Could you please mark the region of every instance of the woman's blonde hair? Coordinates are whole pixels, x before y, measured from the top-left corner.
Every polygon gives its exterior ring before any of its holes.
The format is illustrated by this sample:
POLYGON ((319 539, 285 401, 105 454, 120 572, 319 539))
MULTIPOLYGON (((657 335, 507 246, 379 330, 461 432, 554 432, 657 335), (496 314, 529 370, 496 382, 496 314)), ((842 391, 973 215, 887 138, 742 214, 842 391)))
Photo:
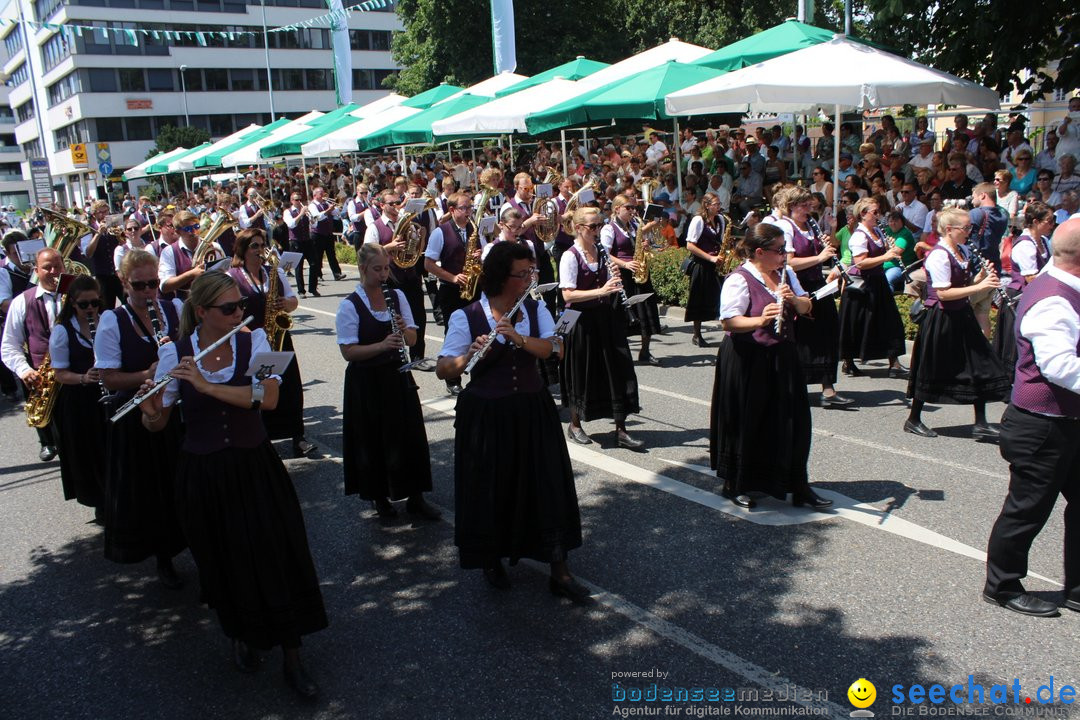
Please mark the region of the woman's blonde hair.
POLYGON ((945 236, 948 227, 959 225, 962 218, 969 218, 969 211, 954 207, 949 207, 941 210, 936 217, 936 228, 939 236, 945 236))
POLYGON ((803 202, 807 202, 811 200, 811 194, 805 189, 795 185, 790 186, 785 186, 775 193, 772 200, 772 205, 786 215, 790 213, 790 208, 803 202))
POLYGON ((134 249, 128 251, 123 257, 120 268, 120 276, 122 280, 127 280, 136 268, 144 266, 158 267, 158 260, 156 256, 150 252, 140 249, 134 249))
POLYGON ((573 219, 573 223, 575 227, 582 224, 586 224, 586 217, 593 215, 599 215, 600 213, 599 209, 594 207, 580 207, 574 212, 573 219))
POLYGON ((619 194, 612 201, 611 209, 612 215, 619 209, 630 204, 631 201, 629 197, 623 194, 619 194))
POLYGON ((357 253, 357 263, 359 267, 363 268, 368 266, 372 259, 379 257, 388 257, 388 253, 381 245, 374 243, 363 243, 357 253))
POLYGON ((994 178, 1000 182, 1011 186, 1012 176, 1010 172, 1006 170, 997 170, 994 174, 994 178))
POLYGON ((853 210, 856 218, 861 221, 862 217, 870 206, 880 206, 877 198, 872 196, 866 196, 855 203, 853 210))
POLYGON ((200 307, 208 307, 215 304, 216 300, 223 294, 229 290, 238 288, 236 281, 228 274, 218 271, 210 271, 202 274, 192 282, 190 289, 190 295, 184 304, 180 319, 180 334, 184 336, 192 334, 199 323, 195 308, 200 307))

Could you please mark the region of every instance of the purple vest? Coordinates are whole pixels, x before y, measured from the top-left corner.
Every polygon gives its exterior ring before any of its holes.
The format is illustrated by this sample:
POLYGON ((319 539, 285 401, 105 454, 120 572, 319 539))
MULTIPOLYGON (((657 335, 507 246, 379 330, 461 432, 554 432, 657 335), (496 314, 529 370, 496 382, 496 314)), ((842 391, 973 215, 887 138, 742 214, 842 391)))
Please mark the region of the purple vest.
MULTIPOLYGON (((457 227, 451 219, 439 226, 442 231, 443 247, 440 256, 441 268, 455 275, 461 273, 465 260, 465 245, 461 240, 457 227)), ((466 234, 470 233, 468 224, 465 230, 466 234)))
MULTIPOLYGON (((795 313, 794 309, 789 303, 784 306, 784 319, 780 335, 776 335, 774 322, 748 333, 729 333, 730 338, 736 342, 753 342, 767 347, 776 345, 782 342, 794 342, 794 325, 795 313)), ((744 278, 749 292, 750 302, 748 307, 744 314, 747 317, 761 317, 766 306, 778 302, 765 285, 744 267, 740 266, 734 272, 739 274, 744 278)))
MULTIPOLYGON (((354 307, 358 317, 358 344, 368 345, 380 342, 391 333, 391 323, 377 320, 360 297, 355 291, 346 297, 354 307)), ((351 361, 351 364, 361 367, 374 367, 389 364, 398 364, 400 360, 400 352, 388 350, 380 354, 361 361, 351 361)), ((396 309, 398 299, 396 292, 392 290, 391 295, 395 302, 392 310, 396 309)))
MULTIPOLYGON (((543 386, 535 357, 525 350, 517 348, 508 342, 504 344, 496 342, 482 360, 478 362, 472 373, 466 391, 483 399, 493 399, 505 397, 513 394, 538 392, 543 386)), ((479 300, 463 308, 472 338, 490 334, 492 330, 479 300)), ((539 337, 537 310, 539 304, 530 298, 525 301, 522 306, 530 321, 530 337, 539 337)))
POLYGON ((697 243, 698 248, 710 255, 717 255, 721 248, 721 243, 724 230, 722 220, 720 220, 715 228, 710 225, 708 221, 704 221, 702 232, 697 243))
MULTIPOLYGON (((107 311, 115 314, 119 333, 121 356, 121 371, 127 373, 146 371, 158 359, 157 346, 152 337, 148 342, 137 330, 132 316, 126 307, 107 311)), ((165 323, 164 330, 172 340, 179 336, 179 323, 176 309, 169 300, 159 303, 159 308, 163 310, 163 316, 165 323)), ((122 398, 126 399, 134 396, 134 390, 121 391, 122 398)), ((146 328, 152 331, 152 327, 146 328)))
MULTIPOLYGON (((1037 272, 1042 270, 1049 260, 1049 253, 1044 240, 1042 243, 1042 252, 1039 252, 1039 247, 1031 236, 1025 234, 1017 238, 1013 244, 1013 253, 1021 243, 1027 242, 1030 243, 1035 247, 1036 251, 1035 255, 1037 272)), ((1007 287, 1012 290, 1020 292, 1024 290, 1028 283, 1024 276, 1021 274, 1014 264, 1010 282, 1007 287)))
MULTIPOLYGON (((553 245, 564 250, 568 249, 574 244, 574 236, 564 232, 561 222, 553 245)), ((558 210, 560 217, 566 212, 567 200, 558 194, 555 199, 558 206, 558 210)))
MULTIPOLYGON (((823 251, 823 245, 817 237, 808 236, 802 232, 792 220, 784 217, 783 221, 789 224, 793 233, 793 245, 795 257, 815 257, 823 251)), ((825 280, 822 274, 820 263, 796 272, 797 277, 804 290, 811 293, 825 285, 825 280)))
MULTIPOLYGON (((587 265, 585 257, 578 247, 574 246, 568 252, 572 253, 577 264, 577 274, 576 289, 584 291, 598 289, 607 283, 609 278, 608 267, 602 260, 603 252, 598 252, 598 267, 596 272, 592 271, 587 265)), ((605 298, 597 298, 591 300, 565 304, 567 308, 572 307, 577 310, 599 307, 605 302, 605 298)))
POLYGON ((236 238, 234 230, 230 227, 221 233, 216 241, 221 247, 224 253, 225 257, 232 257, 236 238))
MULTIPOLYGON (((177 240, 167 246, 172 248, 176 277, 192 269, 192 257, 185 252, 182 240, 177 240)), ((161 298, 168 300, 175 298, 186 299, 190 291, 189 289, 185 288, 169 293, 161 293, 161 298)))
MULTIPOLYGON (((970 276, 967 270, 960 265, 956 258, 941 245, 937 245, 930 252, 944 252, 948 256, 951 271, 950 280, 952 288, 960 288, 967 287, 970 283, 970 276)), ((970 305, 968 298, 962 298, 957 300, 943 301, 939 297, 931 279, 928 273, 927 284, 927 298, 925 302, 926 307, 940 306, 945 310, 955 310, 970 305)), ((931 257, 928 253, 927 258, 931 257)))
MULTIPOLYGON (((198 455, 204 455, 230 448, 250 449, 259 446, 267 437, 260 411, 247 408, 240 408, 197 392, 189 382, 180 381, 180 397, 183 403, 185 419, 185 435, 182 445, 184 451, 198 455)), ((234 370, 233 376, 224 384, 231 386, 251 386, 251 379, 245 375, 251 358, 252 342, 252 333, 241 332, 235 336, 236 344, 234 370)), ((177 342, 178 357, 194 355, 191 337, 187 336, 177 342)))
POLYGON ((381 216, 376 219, 375 226, 378 233, 379 243, 381 245, 389 244, 393 238, 393 229, 388 225, 384 219, 381 216))
POLYGON ((63 326, 67 333, 68 337, 69 365, 68 369, 72 372, 81 374, 85 373, 95 365, 94 349, 83 346, 78 340, 79 334, 74 317, 66 321, 63 326))
MULTIPOLYGON (((260 285, 252 285, 251 281, 243 267, 233 267, 228 270, 228 274, 236 280, 242 295, 248 299, 244 314, 254 316, 254 321, 247 326, 251 331, 264 327, 266 304, 266 297, 260 285)), ((257 283, 262 279, 256 278, 257 283)))
POLYGON ((91 258, 92 272, 95 277, 103 277, 115 275, 116 271, 113 262, 113 257, 114 251, 120 242, 114 235, 107 233, 102 233, 99 238, 93 255, 91 258))
MULTIPOLYGON (((867 249, 868 247, 867 258, 874 258, 882 255, 886 253, 887 247, 884 241, 880 239, 875 227, 873 231, 867 232, 860 226, 855 232, 863 231, 868 237, 867 249)), ((849 268, 849 274, 857 276, 869 277, 880 276, 884 276, 884 269, 882 265, 866 270, 862 270, 854 265, 854 259, 852 264, 849 268)))
POLYGON ((362 214, 369 206, 361 200, 354 198, 349 202, 352 206, 352 214, 358 215, 361 219, 351 224, 355 232, 362 232, 365 228, 365 222, 362 214))
MULTIPOLYGON (((309 224, 310 220, 309 216, 303 215, 297 222, 295 227, 289 228, 289 236, 290 242, 301 245, 310 242, 310 228, 309 224)), ((295 209, 291 207, 288 211, 292 217, 295 213, 295 209)))
MULTIPOLYGON (((533 213, 529 204, 519 201, 515 195, 508 200, 509 204, 520 212, 522 217, 522 222, 531 217, 533 213)), ((531 243, 536 244, 537 238, 534 229, 531 228, 524 231, 519 235, 519 239, 524 238, 528 239, 531 243)))
MULTIPOLYGON (((316 223, 313 230, 313 234, 325 236, 331 235, 333 231, 333 219, 329 213, 316 223)), ((315 205, 319 212, 322 212, 331 206, 327 203, 323 202, 316 202, 315 205)))
MULTIPOLYGON (((1061 297, 1070 303, 1074 312, 1080 315, 1080 294, 1065 283, 1048 274, 1042 274, 1029 283, 1020 299, 1016 312, 1015 330, 1017 359, 1011 402, 1016 407, 1035 414, 1067 417, 1080 420, 1080 395, 1050 382, 1043 377, 1035 362, 1035 356, 1031 342, 1021 334, 1022 321, 1029 309, 1041 300, 1053 297, 1061 297)), ((1080 342, 1075 350, 1080 354, 1080 342)))
POLYGON ((25 329, 30 359, 30 364, 35 370, 39 367, 49 350, 49 340, 51 333, 51 327, 44 297, 40 298, 35 297, 37 287, 30 287, 22 293, 26 309, 25 320, 25 329))
POLYGON ((618 223, 613 220, 610 224, 613 230, 612 255, 617 258, 628 261, 633 260, 635 249, 635 242, 628 232, 624 231, 618 223))

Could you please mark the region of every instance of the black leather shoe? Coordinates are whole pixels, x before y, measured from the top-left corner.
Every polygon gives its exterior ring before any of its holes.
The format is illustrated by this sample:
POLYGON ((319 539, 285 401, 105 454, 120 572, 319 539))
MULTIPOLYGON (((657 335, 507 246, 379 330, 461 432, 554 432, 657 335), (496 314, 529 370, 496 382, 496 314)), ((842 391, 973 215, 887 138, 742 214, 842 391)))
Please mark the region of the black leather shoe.
POLYGON ((338 273, 340 274, 334 274, 334 280, 337 281, 341 281, 346 279, 346 275, 338 273))
POLYGON ((792 493, 792 505, 795 507, 807 506, 813 509, 824 509, 832 507, 833 501, 819 496, 808 487, 805 489, 792 493))
POLYGON ((709 346, 708 342, 700 335, 694 335, 692 338, 692 344, 696 346, 704 348, 709 346))
POLYGON ((253 673, 257 671, 263 662, 263 658, 262 654, 241 640, 233 639, 233 661, 238 670, 245 673, 253 673))
POLYGON ((756 502, 749 495, 743 494, 736 494, 733 488, 726 483, 721 491, 721 496, 730 500, 733 504, 746 509, 750 509, 756 507, 756 502))
POLYGON ((1006 597, 1001 596, 995 597, 984 593, 983 598, 987 603, 995 604, 1020 614, 1036 617, 1055 617, 1059 615, 1059 607, 1025 592, 1018 595, 1013 595, 1006 597))
POLYGON ((427 520, 434 521, 439 521, 441 518, 441 513, 425 501, 422 496, 418 496, 409 498, 406 504, 406 511, 411 514, 419 516, 427 520))
POLYGON ((321 297, 321 295, 318 291, 313 289, 314 290, 311 290, 309 294, 313 297, 321 297))
POLYGON ((619 447, 634 450, 639 450, 644 448, 645 443, 642 441, 634 439, 624 431, 619 431, 617 434, 617 440, 619 447))
POLYGON ((512 586, 505 568, 500 560, 495 560, 493 564, 483 569, 484 576, 488 583, 494 587, 501 590, 510 590, 512 586))
POLYGON ((656 367, 661 367, 661 362, 650 353, 646 352, 640 352, 637 359, 640 364, 648 365, 656 367))
POLYGON ((374 504, 378 517, 382 519, 388 519, 398 517, 398 511, 387 498, 375 499, 374 504))
POLYGON ((560 579, 553 577, 549 577, 549 590, 553 595, 570 599, 574 604, 588 604, 591 599, 590 591, 571 576, 560 579))
POLYGON ((177 573, 171 560, 166 560, 157 562, 157 572, 159 580, 165 587, 175 590, 180 589, 184 586, 184 581, 177 573))
POLYGON ((1063 603, 1062 607, 1072 610, 1076 612, 1080 612, 1080 600, 1076 600, 1066 599, 1063 603))
POLYGON ((293 453, 295 457, 307 457, 318 448, 316 445, 304 439, 301 439, 293 442, 293 453))
POLYGON ((284 676, 287 683, 298 695, 305 699, 314 699, 319 694, 319 687, 306 671, 302 664, 298 662, 294 665, 286 664, 283 668, 284 676))
POLYGON ((460 384, 452 385, 447 384, 447 392, 452 396, 458 396, 462 391, 462 387, 460 384))
POLYGON ((908 370, 900 366, 888 368, 888 377, 892 379, 904 379, 908 378, 908 370))
POLYGON ((989 424, 975 424, 972 428, 972 438, 978 441, 999 441, 1001 433, 999 429, 989 424))
POLYGON ((938 436, 936 432, 929 428, 923 422, 914 423, 909 420, 905 420, 903 428, 904 432, 913 434, 927 438, 935 438, 938 436))
POLYGON ((587 445, 592 443, 591 438, 586 434, 582 428, 569 425, 567 433, 569 439, 574 442, 581 445, 587 445))
POLYGON ((55 458, 57 454, 57 450, 55 446, 47 445, 41 447, 39 454, 39 459, 43 462, 48 462, 55 458))
POLYGON ((853 377, 858 377, 866 375, 853 361, 845 361, 842 365, 842 372, 846 375, 853 377))
POLYGON ((831 408, 843 408, 851 405, 855 402, 850 398, 844 397, 837 394, 830 396, 823 395, 821 397, 821 407, 826 409, 831 408))

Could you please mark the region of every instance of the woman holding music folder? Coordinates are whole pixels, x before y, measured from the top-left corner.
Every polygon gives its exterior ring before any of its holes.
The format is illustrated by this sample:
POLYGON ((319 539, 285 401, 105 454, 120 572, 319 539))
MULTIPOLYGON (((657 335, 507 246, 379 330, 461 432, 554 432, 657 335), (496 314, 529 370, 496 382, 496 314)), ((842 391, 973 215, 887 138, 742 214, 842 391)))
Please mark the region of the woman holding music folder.
POLYGON ((429 520, 438 520, 441 514, 424 500, 423 493, 433 490, 429 450, 417 386, 410 370, 401 371, 409 362, 407 347, 416 343, 417 327, 404 292, 387 288, 391 262, 384 246, 364 242, 358 251, 357 260, 362 280, 354 292, 340 302, 336 319, 337 340, 342 357, 348 362, 344 384, 343 435, 345 492, 373 502, 379 518, 387 520, 399 514, 390 501, 407 498, 406 511, 429 520))
MULTIPOLYGON (((249 368, 263 365, 259 354, 271 352, 264 330, 236 332, 244 316, 246 303, 234 280, 225 273, 210 270, 194 280, 182 313, 178 339, 162 350, 154 381, 170 376, 176 380, 141 403, 141 425, 152 434, 168 427, 177 401, 183 401, 186 428, 176 468, 178 512, 199 572, 202 599, 215 610, 225 635, 233 641, 233 660, 240 671, 253 672, 261 662, 260 651, 282 645, 285 681, 304 698, 314 697, 319 689, 299 660, 300 636, 324 629, 328 623, 298 500, 290 476, 271 445, 259 412, 277 406, 281 367, 275 365, 270 373, 249 374, 249 368)), ((148 391, 154 382, 146 381, 142 390, 148 391)))
POLYGON ((691 255, 688 269, 689 279, 689 291, 685 315, 685 320, 693 323, 692 344, 701 347, 708 346, 701 333, 702 321, 712 321, 717 320, 721 285, 720 269, 722 244, 729 220, 720 214, 721 202, 716 194, 709 192, 703 197, 701 212, 692 219, 687 230, 687 248, 691 255))
POLYGON ((642 338, 637 362, 658 366, 659 362, 649 351, 652 336, 661 332, 656 295, 647 272, 644 283, 637 283, 635 275, 640 269, 635 258, 637 235, 639 231, 647 233, 659 226, 661 220, 649 219, 636 219, 635 201, 624 195, 617 195, 612 202, 612 216, 610 222, 605 225, 600 234, 600 241, 618 269, 623 287, 629 298, 643 293, 650 296, 633 306, 630 311, 632 323, 629 327, 629 333, 639 333, 642 338), (643 230, 639 230, 641 223, 645 223, 643 230))
POLYGON ((531 252, 521 244, 503 241, 492 246, 483 264, 480 299, 452 314, 436 371, 441 379, 461 377, 477 353, 484 352, 470 372, 469 383, 458 397, 455 424, 455 539, 462 569, 482 568, 487 581, 496 588, 507 590, 512 586, 502 559, 508 557, 513 565, 522 557, 551 564, 550 590, 554 595, 585 603, 590 592, 570 575, 567 565, 569 551, 581 546, 581 526, 573 473, 556 406, 540 376, 537 360, 543 361, 558 352, 552 319, 541 301, 526 296, 537 273, 531 252))

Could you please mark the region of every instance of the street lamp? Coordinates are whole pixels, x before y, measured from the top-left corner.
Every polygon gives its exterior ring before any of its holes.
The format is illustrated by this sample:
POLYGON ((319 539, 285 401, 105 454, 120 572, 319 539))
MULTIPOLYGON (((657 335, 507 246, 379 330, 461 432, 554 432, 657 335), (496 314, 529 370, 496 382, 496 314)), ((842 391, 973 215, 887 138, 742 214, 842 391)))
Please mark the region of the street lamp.
POLYGON ((190 126, 188 103, 186 88, 185 73, 187 69, 187 64, 182 64, 179 69, 182 88, 185 119, 185 125, 190 126))

